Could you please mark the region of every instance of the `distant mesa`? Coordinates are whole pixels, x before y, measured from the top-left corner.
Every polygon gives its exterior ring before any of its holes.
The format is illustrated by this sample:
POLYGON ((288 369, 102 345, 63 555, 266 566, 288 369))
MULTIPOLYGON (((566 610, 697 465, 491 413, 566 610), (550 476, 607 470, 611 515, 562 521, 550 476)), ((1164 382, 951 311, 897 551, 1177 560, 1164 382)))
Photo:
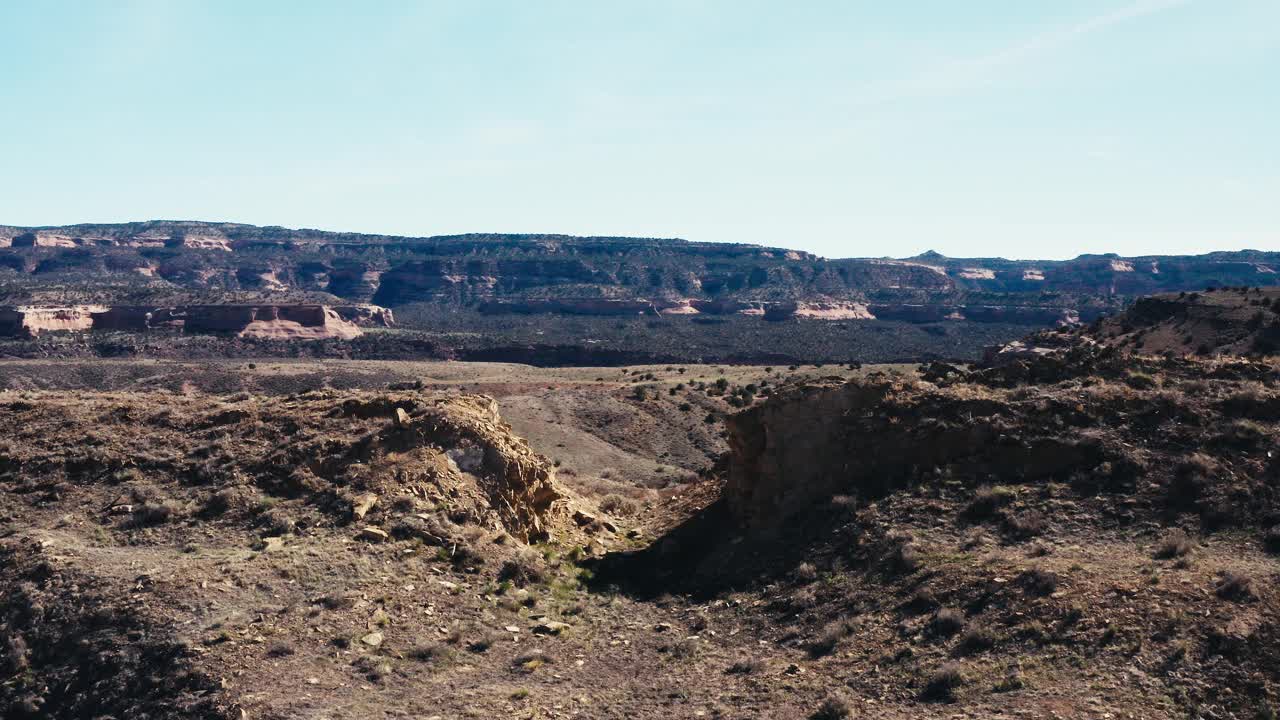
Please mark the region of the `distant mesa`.
POLYGON ((390 325, 390 311, 399 311, 407 329, 428 330, 432 314, 466 311, 483 315, 650 316, 707 324, 737 316, 773 321, 956 323, 1003 323, 1046 326, 1118 312, 1139 297, 1167 292, 1276 284, 1280 252, 1245 251, 1189 256, 1122 257, 1114 253, 1083 255, 1071 260, 1011 260, 1000 258, 950 258, 933 249, 910 258, 825 258, 797 250, 740 243, 695 242, 677 239, 541 234, 474 234, 409 237, 191 221, 151 221, 135 223, 29 227, 0 226, 0 306, 7 306, 9 335, 85 329, 84 305, 103 306, 121 314, 181 306, 185 332, 200 326, 199 317, 230 313, 227 332, 304 337, 341 337, 352 326, 390 325), (268 319, 242 319, 250 311, 198 309, 194 303, 259 307, 268 319), (322 321, 316 306, 330 307, 339 318, 322 321))

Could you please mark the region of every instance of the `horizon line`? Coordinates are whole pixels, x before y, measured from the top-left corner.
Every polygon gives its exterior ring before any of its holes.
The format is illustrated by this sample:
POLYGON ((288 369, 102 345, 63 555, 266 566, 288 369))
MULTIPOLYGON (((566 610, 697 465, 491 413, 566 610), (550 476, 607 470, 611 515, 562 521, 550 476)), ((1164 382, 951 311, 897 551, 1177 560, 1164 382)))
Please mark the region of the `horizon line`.
POLYGON ((586 240, 592 239, 642 240, 685 243, 692 245, 722 245, 806 253, 818 260, 834 261, 849 260, 872 260, 911 261, 933 256, 948 260, 1062 263, 1092 257, 1138 260, 1151 258, 1198 257, 1221 254, 1280 254, 1280 251, 1271 251, 1248 247, 1231 250, 1211 250, 1193 253, 1173 254, 1123 255, 1116 252, 1083 252, 1064 258, 947 255, 930 249, 908 256, 826 256, 806 250, 790 247, 724 240, 697 240, 676 236, 665 237, 659 236, 612 234, 579 234, 559 232, 528 232, 474 231, 428 235, 417 235, 270 224, 260 224, 227 220, 152 218, 153 219, 106 222, 89 221, 54 225, 18 225, 0 224, 0 227, 29 231, 53 230, 89 226, 119 226, 163 223, 182 224, 225 225, 262 229, 279 229, 295 232, 313 232, 334 235, 354 235, 412 240, 432 240, 444 238, 474 236, 551 237, 586 240))

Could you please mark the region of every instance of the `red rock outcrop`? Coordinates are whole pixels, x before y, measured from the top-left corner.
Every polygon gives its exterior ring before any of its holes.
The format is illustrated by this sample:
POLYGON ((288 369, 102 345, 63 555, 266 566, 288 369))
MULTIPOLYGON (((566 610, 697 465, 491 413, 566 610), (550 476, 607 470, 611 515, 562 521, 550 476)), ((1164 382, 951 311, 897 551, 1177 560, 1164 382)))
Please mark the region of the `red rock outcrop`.
POLYGON ((361 335, 362 331, 355 325, 342 319, 333 309, 322 305, 272 305, 252 306, 207 305, 188 307, 184 330, 189 333, 233 333, 240 337, 289 340, 300 339, 350 339, 361 335))
POLYGON ((341 310, 318 304, 276 305, 210 305, 175 306, 78 306, 61 308, 20 306, 0 308, 0 336, 29 337, 48 331, 116 331, 139 332, 161 329, 179 330, 188 333, 215 333, 267 339, 351 339, 362 334, 359 324, 388 326, 394 321, 390 310, 374 306, 343 306, 341 310))
POLYGON ((362 327, 392 327, 395 323, 394 314, 391 309, 371 304, 359 304, 355 305, 333 306, 333 309, 342 319, 362 327))
POLYGON ((82 331, 91 329, 93 324, 93 314, 106 309, 98 306, 80 305, 65 307, 42 307, 20 306, 0 308, 0 336, 19 337, 33 337, 43 332, 56 331, 82 331))
POLYGON ((876 316, 871 313, 866 304, 851 302, 795 302, 791 303, 775 303, 764 305, 764 317, 769 320, 781 320, 793 318, 816 320, 875 320, 876 316))
POLYGON ((50 247, 71 248, 78 247, 80 243, 76 239, 63 234, 43 231, 23 233, 12 238, 11 247, 50 247))

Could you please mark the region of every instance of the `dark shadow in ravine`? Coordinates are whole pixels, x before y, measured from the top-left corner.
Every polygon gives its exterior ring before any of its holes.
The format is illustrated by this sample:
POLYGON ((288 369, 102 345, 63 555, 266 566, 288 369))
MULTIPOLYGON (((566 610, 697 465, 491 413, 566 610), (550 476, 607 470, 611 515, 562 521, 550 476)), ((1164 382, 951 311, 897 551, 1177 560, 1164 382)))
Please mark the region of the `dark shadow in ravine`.
POLYGON ((761 586, 786 575, 811 556, 817 545, 831 543, 837 526, 844 528, 842 543, 857 533, 847 510, 818 506, 778 528, 759 531, 742 530, 735 522, 722 498, 711 504, 644 548, 610 553, 587 564, 593 573, 591 588, 598 591, 614 590, 642 599, 651 599, 665 594, 684 595, 693 600, 704 600, 727 592, 761 586))

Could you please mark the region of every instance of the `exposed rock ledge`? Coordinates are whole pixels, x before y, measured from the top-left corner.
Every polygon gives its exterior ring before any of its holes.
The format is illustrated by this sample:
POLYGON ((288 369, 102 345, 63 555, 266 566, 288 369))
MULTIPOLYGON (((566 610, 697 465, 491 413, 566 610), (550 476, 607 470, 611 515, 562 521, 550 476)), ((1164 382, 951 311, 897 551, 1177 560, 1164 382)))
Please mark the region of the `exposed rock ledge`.
POLYGON ((512 314, 552 314, 602 316, 619 316, 643 314, 664 315, 736 315, 759 316, 772 321, 795 319, 840 321, 857 320, 887 320, 922 324, 964 320, 982 323, 1020 323, 1040 325, 1073 324, 1082 320, 1078 311, 1059 307, 895 304, 869 304, 854 301, 786 302, 680 299, 565 299, 497 300, 483 303, 478 307, 482 313, 493 315, 512 314))
MULTIPOLYGON (((1049 476, 1064 481, 1075 471, 1087 471, 1108 460, 1120 462, 1125 444, 1120 438, 1080 437, 1040 418, 1038 402, 1019 402, 1014 391, 977 384, 958 383, 942 386, 912 379, 883 376, 848 382, 830 381, 782 389, 763 403, 726 419, 731 453, 723 495, 733 519, 743 527, 764 530, 778 527, 838 494, 866 503, 895 490, 953 470, 958 477, 988 478, 992 482, 1023 482, 1049 476), (1024 424, 1020 432, 1010 433, 1011 416, 1024 424)), ((1085 398, 1074 391, 1055 398, 1064 408, 1090 404, 1089 412, 1100 418, 1115 412, 1105 399, 1085 398)))
POLYGON ((78 306, 52 307, 17 306, 0 308, 0 336, 25 337, 33 337, 42 332, 53 331, 82 331, 92 329, 93 323, 93 313, 107 311, 106 307, 101 306, 82 305, 78 306))
POLYGON ((63 307, 16 306, 0 308, 0 336, 31 338, 43 332, 60 331, 119 331, 142 332, 160 329, 178 330, 188 333, 221 333, 262 339, 350 339, 362 335, 361 326, 390 326, 394 321, 390 310, 373 305, 331 306, 315 304, 280 305, 251 305, 115 306, 82 305, 63 307))

